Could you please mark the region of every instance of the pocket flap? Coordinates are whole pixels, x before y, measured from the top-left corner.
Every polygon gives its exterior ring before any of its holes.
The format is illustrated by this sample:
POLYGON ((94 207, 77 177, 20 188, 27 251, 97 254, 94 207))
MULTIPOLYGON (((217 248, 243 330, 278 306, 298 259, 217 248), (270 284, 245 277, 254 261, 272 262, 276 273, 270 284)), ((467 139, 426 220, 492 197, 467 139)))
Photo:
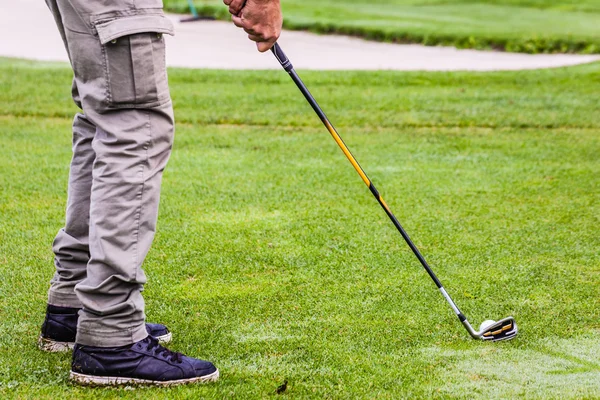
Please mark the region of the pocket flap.
POLYGON ((163 15, 135 15, 133 16, 120 17, 112 20, 99 22, 95 24, 96 29, 100 40, 103 45, 115 39, 125 36, 134 34, 147 32, 168 34, 174 36, 174 28, 172 22, 163 15))

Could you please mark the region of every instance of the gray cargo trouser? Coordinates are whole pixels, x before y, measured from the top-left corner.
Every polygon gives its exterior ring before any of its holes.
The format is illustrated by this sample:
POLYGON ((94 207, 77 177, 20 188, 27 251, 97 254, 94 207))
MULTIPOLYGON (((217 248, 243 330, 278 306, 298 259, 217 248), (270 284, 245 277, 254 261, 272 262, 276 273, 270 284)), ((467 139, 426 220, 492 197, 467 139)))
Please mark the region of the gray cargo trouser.
POLYGON ((161 0, 45 0, 53 14, 67 50, 74 73, 73 98, 83 112, 75 117, 73 124, 73 156, 70 170, 65 228, 59 231, 53 244, 56 270, 49 292, 48 304, 66 307, 81 307, 76 342, 84 345, 108 347, 130 344, 146 338, 144 303, 141 293, 146 278, 141 266, 153 240, 157 218, 162 174, 171 152, 174 130, 174 120, 167 79, 163 33, 173 34, 172 24, 163 16, 161 0))

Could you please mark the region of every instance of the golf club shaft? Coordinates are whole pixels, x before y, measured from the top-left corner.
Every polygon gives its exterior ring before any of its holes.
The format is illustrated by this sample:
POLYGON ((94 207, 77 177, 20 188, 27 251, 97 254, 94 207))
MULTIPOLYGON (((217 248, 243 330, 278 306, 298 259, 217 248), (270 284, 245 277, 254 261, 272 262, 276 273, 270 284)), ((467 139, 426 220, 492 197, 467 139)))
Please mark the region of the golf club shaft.
POLYGON ((462 323, 468 322, 446 291, 441 283, 418 249, 392 212, 362 168, 350 151, 340 136, 296 72, 288 58, 276 42, 271 50, 284 69, 288 73, 334 139, 376 199, 413 252, 452 308, 462 323))

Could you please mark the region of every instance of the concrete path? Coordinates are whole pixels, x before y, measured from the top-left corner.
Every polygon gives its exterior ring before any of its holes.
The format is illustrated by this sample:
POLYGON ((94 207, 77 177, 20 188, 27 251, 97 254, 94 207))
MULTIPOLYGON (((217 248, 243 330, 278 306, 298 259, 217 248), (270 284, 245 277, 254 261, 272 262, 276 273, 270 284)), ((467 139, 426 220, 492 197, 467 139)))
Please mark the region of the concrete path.
MULTIPOLYGON (((570 55, 532 55, 455 49, 447 47, 429 47, 417 45, 398 45, 372 42, 340 36, 324 36, 301 32, 285 31, 280 40, 280 44, 297 69, 338 70, 426 70, 436 71, 463 70, 483 71, 549 68, 579 64, 600 60, 600 56, 570 55)), ((253 43, 247 40, 245 33, 228 22, 203 22, 179 23, 179 16, 169 16, 176 25, 176 37, 168 37, 167 59, 170 66, 197 68, 240 69, 262 69, 281 68, 270 53, 261 54, 256 51, 253 43)), ((69 61, 51 16, 43 0, 0 0, 0 24, 3 28, 3 37, 0 41, 0 56, 4 56, 49 61, 69 61)))

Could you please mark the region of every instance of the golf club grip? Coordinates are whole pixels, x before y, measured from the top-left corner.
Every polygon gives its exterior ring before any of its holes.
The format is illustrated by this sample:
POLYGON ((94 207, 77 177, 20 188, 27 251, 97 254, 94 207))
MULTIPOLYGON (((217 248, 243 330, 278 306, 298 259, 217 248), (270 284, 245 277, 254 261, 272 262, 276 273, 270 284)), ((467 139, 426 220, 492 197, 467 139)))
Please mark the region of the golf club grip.
POLYGON ((284 69, 288 72, 290 72, 293 68, 293 66, 277 42, 276 42, 271 49, 276 58, 284 69))
MULTIPOLYGON (((316 113, 353 166, 386 213, 431 278, 439 289, 443 289, 443 286, 418 249, 383 199, 373 184, 341 138, 337 131, 329 121, 327 117, 294 69, 291 63, 277 42, 271 49, 281 65, 289 74, 316 113)), ((445 296, 460 317, 464 318, 454 303, 446 293, 445 296)))

